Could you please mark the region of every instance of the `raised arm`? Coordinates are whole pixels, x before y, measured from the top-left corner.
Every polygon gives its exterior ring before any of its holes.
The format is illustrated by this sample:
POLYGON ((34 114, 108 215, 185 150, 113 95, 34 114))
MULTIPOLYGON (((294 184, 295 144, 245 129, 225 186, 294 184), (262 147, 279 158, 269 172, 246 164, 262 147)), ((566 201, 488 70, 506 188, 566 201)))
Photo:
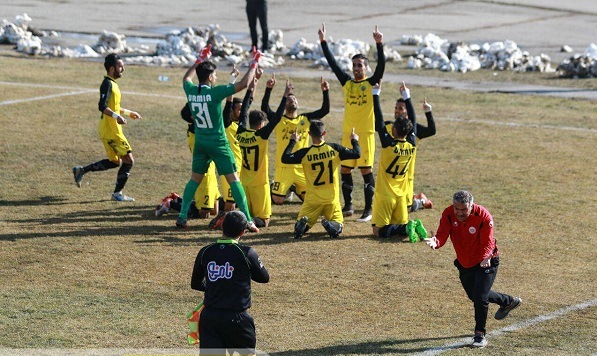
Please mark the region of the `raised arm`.
POLYGON ((375 120, 375 129, 378 133, 380 140, 381 146, 384 148, 390 146, 393 142, 393 138, 390 133, 388 133, 384 119, 379 96, 381 91, 381 82, 372 88, 375 120))
POLYGON ((407 136, 407 140, 414 145, 416 145, 417 127, 416 115, 414 109, 410 95, 410 90, 406 86, 404 80, 400 86, 400 90, 403 100, 404 98, 405 105, 407 112, 408 117, 412 124, 413 128, 411 132, 407 136))
POLYGON ((321 27, 318 31, 321 47, 325 57, 330 67, 340 82, 342 86, 351 79, 350 75, 344 72, 338 65, 328 46, 328 44, 325 38, 326 34, 325 25, 323 22, 321 27))
POLYGON ((256 79, 254 78, 252 83, 248 88, 243 99, 242 105, 239 117, 239 126, 237 132, 239 134, 244 131, 246 131, 249 126, 248 122, 248 115, 252 99, 254 88, 255 90, 256 79))
POLYGON ((349 159, 356 159, 360 158, 361 154, 360 147, 358 141, 358 136, 355 132, 353 127, 351 134, 350 139, 351 137, 351 143, 353 147, 352 149, 343 146, 336 143, 330 143, 329 145, 333 147, 339 154, 340 159, 344 160, 349 159))
POLYGON ((276 82, 275 75, 275 73, 272 73, 272 77, 266 82, 266 87, 264 95, 262 99, 261 110, 266 113, 268 117, 273 114, 273 112, 269 106, 269 102, 271 94, 276 82))
POLYGON ((432 107, 427 101, 425 97, 424 99, 423 106, 425 113, 427 121, 427 126, 424 126, 417 122, 417 127, 416 134, 419 139, 430 137, 436 134, 436 128, 434 118, 432 112, 432 107))
POLYGON ((303 114, 309 120, 316 119, 320 119, 327 115, 330 109, 329 92, 329 83, 322 78, 321 76, 320 80, 323 98, 321 108, 315 111, 303 114))
POLYGON ((211 56, 211 44, 209 44, 201 50, 195 62, 185 73, 183 77, 183 84, 190 81, 192 82, 193 75, 195 74, 197 66, 211 56))
POLYGON ((373 34, 374 39, 376 43, 376 47, 378 56, 376 68, 373 75, 369 80, 370 84, 373 85, 377 84, 382 78, 385 70, 385 56, 382 39, 383 39, 383 34, 377 30, 379 29, 376 24, 373 34))
POLYGON ((255 73, 257 69, 259 60, 261 56, 261 52, 253 47, 253 52, 254 54, 251 62, 250 63, 249 68, 243 77, 240 81, 234 84, 235 88, 235 94, 242 90, 246 88, 253 80, 255 76, 255 73))
POLYGON ((276 112, 271 114, 267 114, 268 119, 268 123, 263 127, 255 133, 264 139, 268 139, 275 127, 280 121, 285 109, 288 96, 294 88, 288 79, 286 82, 286 87, 285 92, 282 98, 279 106, 276 112))

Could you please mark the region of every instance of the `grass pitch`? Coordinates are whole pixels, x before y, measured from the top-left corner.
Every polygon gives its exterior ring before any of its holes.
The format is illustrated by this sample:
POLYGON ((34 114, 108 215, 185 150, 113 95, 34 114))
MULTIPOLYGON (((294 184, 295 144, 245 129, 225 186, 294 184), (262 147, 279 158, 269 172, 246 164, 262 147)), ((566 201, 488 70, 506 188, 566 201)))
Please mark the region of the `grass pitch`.
MULTIPOLYGON (((152 215, 156 204, 172 190, 181 193, 190 173, 190 157, 185 138, 186 125, 178 115, 185 101, 180 83, 185 68, 146 68, 129 65, 120 81, 123 107, 139 111, 145 120, 128 122, 124 130, 134 150, 135 164, 125 192, 137 199, 132 205, 110 201, 116 170, 86 174, 80 190, 73 183, 71 167, 102 159, 105 155, 97 130, 97 94, 104 72, 102 63, 71 60, 49 60, 3 56, 0 68, 0 167, 0 277, 2 304, 0 311, 0 345, 5 348, 72 349, 129 348, 173 348, 187 351, 185 315, 201 297, 189 287, 193 262, 200 247, 218 238, 218 233, 207 230, 207 221, 193 220, 190 232, 175 230, 173 214, 158 219, 152 215), (170 82, 158 82, 158 75, 170 76, 170 82)), ((437 208, 412 214, 429 228, 436 229, 442 209, 449 205, 454 191, 467 188, 493 214, 502 263, 494 289, 523 297, 524 305, 503 321, 493 320, 494 305, 487 325, 490 343, 484 354, 587 355, 596 353, 597 315, 595 307, 597 273, 595 259, 597 218, 595 168, 597 128, 595 101, 457 91, 409 84, 419 117, 424 123, 423 96, 432 104, 438 131, 437 136, 421 141, 414 190, 428 194, 437 208), (544 322, 528 322, 570 306, 593 301, 590 307, 576 309, 544 322), (515 330, 491 335, 510 325, 515 330)), ((421 352, 446 345, 473 334, 473 309, 459 283, 451 245, 433 252, 424 245, 372 238, 370 226, 348 217, 342 239, 330 240, 319 224, 301 241, 291 239, 299 204, 274 206, 271 226, 260 234, 248 234, 242 241, 257 249, 273 277, 268 285, 253 284, 253 313, 257 327, 259 349, 274 355, 395 355, 421 352)), ((320 107, 321 97, 317 78, 294 81, 302 112, 320 107)), ((336 81, 331 83, 332 112, 324 119, 329 131, 328 141, 339 141, 342 115, 341 90, 336 81)), ((382 94, 384 112, 391 117, 398 92, 398 83, 384 83, 382 94)), ((356 207, 362 208, 362 177, 354 174, 356 207)), ((285 77, 280 76, 270 105, 278 105, 285 77)), ((446 354, 473 354, 469 348, 447 349, 446 354)), ((258 108, 265 85, 261 80, 254 106, 258 108)), ((533 73, 521 73, 517 80, 534 80, 533 73)), ((273 137, 270 144, 270 159, 276 144, 273 137)))

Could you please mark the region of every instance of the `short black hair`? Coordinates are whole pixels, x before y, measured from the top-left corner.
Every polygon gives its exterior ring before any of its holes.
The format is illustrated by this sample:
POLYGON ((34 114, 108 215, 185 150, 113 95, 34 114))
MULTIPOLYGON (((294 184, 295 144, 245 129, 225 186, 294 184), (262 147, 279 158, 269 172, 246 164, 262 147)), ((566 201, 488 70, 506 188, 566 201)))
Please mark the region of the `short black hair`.
POLYGON ((403 137, 401 136, 406 136, 412 129, 413 127, 412 122, 408 119, 402 116, 398 116, 394 122, 393 127, 396 131, 398 136, 403 137))
POLYGON ((209 61, 205 61, 201 63, 196 67, 196 72, 199 82, 203 82, 208 79, 211 74, 215 71, 217 67, 216 66, 213 62, 209 61))
POLYGON ((325 126, 323 122, 319 120, 311 120, 310 122, 310 126, 309 131, 312 137, 322 137, 325 130, 325 126))
POLYGON ((366 65, 368 65, 369 62, 368 57, 363 54, 359 53, 357 54, 355 54, 352 58, 352 60, 359 59, 364 59, 366 65))
POLYGON ((227 213, 223 220, 222 227, 223 235, 230 238, 236 238, 242 235, 246 228, 248 223, 245 214, 238 210, 234 210, 227 213))
POLYGON ((252 129, 256 128, 263 122, 267 120, 267 114, 264 112, 260 110, 252 110, 249 114, 249 124, 252 129))
POLYGON ((234 97, 232 101, 232 104, 233 106, 237 104, 242 104, 243 100, 239 98, 235 97, 234 97))
POLYGON ((399 102, 405 103, 405 100, 401 97, 396 100, 397 104, 399 102))
POLYGON ((118 54, 114 53, 110 53, 105 57, 104 66, 107 72, 111 67, 115 67, 118 60, 122 59, 121 58, 118 54))

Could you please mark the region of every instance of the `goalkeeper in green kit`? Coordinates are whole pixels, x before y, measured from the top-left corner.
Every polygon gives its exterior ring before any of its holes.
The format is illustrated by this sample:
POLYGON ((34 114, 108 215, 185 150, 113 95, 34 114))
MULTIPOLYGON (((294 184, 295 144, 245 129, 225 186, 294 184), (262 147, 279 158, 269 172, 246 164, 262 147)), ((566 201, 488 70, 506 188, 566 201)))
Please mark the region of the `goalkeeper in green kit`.
POLYGON ((246 196, 238 176, 235 161, 226 137, 223 119, 221 102, 226 98, 246 88, 253 79, 261 53, 254 49, 251 63, 247 72, 238 83, 214 86, 217 79, 216 65, 207 59, 211 54, 211 44, 201 50, 198 60, 187 71, 183 78, 183 87, 193 115, 195 130, 195 144, 193 154, 191 178, 185 187, 182 199, 182 205, 179 216, 176 221, 176 226, 180 228, 189 228, 187 214, 195 193, 205 174, 211 161, 214 161, 219 175, 224 175, 230 184, 233 197, 239 208, 247 217, 247 229, 252 232, 259 232, 249 213, 246 196), (192 79, 193 73, 196 73, 199 81, 198 85, 193 84, 192 79))

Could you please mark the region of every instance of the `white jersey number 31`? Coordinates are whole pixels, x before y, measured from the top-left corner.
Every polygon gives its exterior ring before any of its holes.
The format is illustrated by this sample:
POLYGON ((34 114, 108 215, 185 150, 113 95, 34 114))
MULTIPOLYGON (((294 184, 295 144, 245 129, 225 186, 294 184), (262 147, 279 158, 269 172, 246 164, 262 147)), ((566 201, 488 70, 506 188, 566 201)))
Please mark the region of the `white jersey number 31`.
POLYGON ((213 128, 213 126, 209 112, 207 103, 191 103, 192 108, 195 115, 195 123, 197 128, 213 128))

